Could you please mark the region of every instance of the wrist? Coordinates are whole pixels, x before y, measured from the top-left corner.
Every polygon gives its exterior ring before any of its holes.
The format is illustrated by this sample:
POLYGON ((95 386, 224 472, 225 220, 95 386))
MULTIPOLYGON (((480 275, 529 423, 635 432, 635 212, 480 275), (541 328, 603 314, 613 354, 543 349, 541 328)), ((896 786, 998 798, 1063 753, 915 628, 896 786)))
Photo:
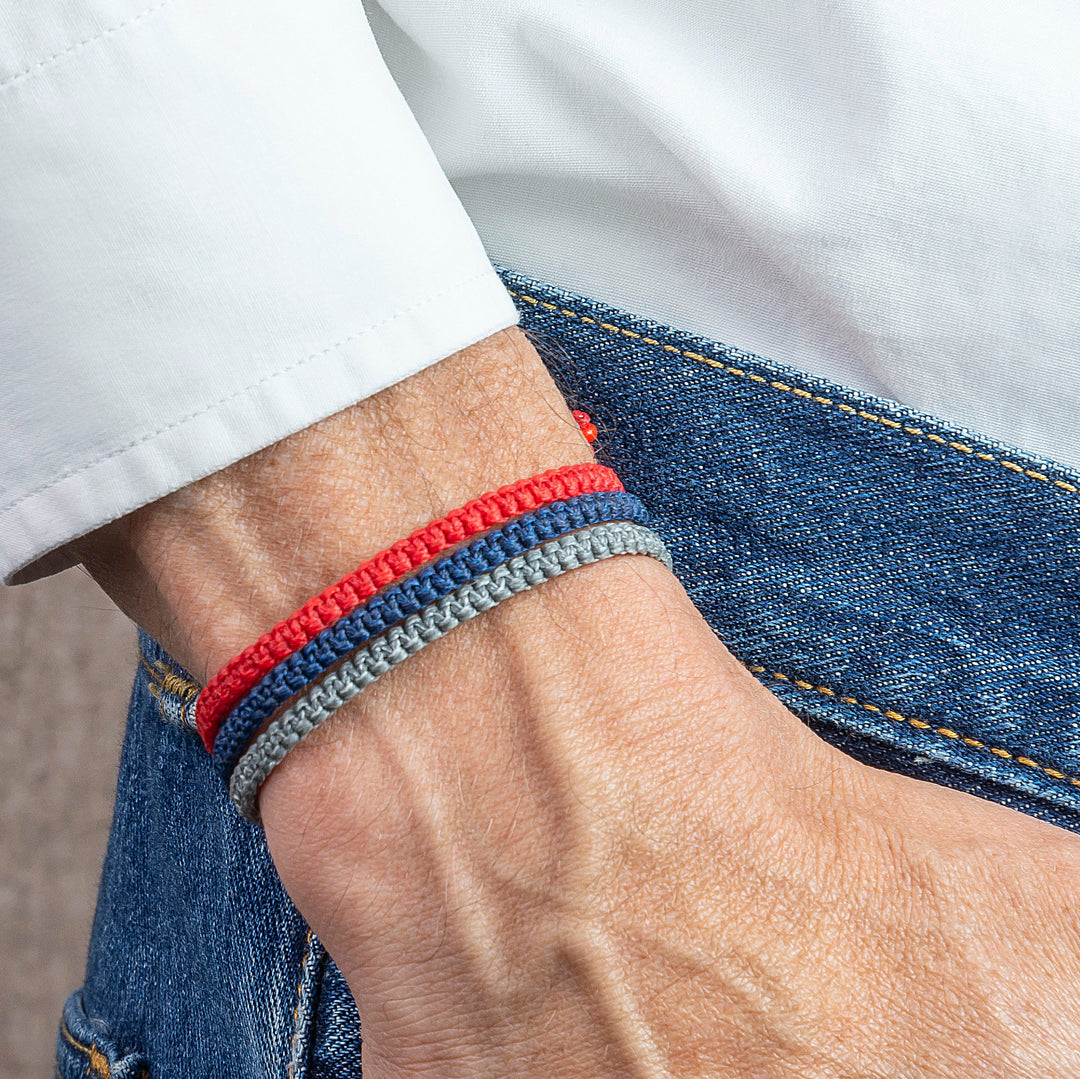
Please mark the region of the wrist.
POLYGON ((722 650, 673 577, 651 560, 625 558, 586 567, 525 593, 460 628, 370 687, 294 750, 264 786, 260 804, 270 850, 287 888, 334 957, 361 1002, 366 1035, 382 1051, 435 1064, 415 1074, 476 1074, 459 1061, 499 1044, 511 1015, 518 1040, 549 1025, 553 1038, 621 998, 640 1009, 637 1021, 612 1013, 578 1043, 591 1053, 580 1073, 600 1075, 609 1051, 641 1064, 642 1030, 662 1031, 690 1045, 726 1024, 737 1003, 722 992, 701 994, 709 979, 740 976, 732 965, 762 958, 739 928, 759 923, 773 901, 755 885, 764 864, 784 872, 775 857, 795 835, 804 858, 812 849, 803 792, 818 790, 824 762, 808 734, 722 650), (681 972, 672 985, 672 960, 681 972))
POLYGON ((592 460, 592 454, 533 347, 514 326, 468 348, 401 383, 90 535, 80 544, 80 558, 115 601, 203 682, 230 658, 284 616, 386 545, 486 490, 553 467, 592 460))
MULTIPOLYGON (((621 558, 575 571, 513 599, 450 634, 377 682, 292 752, 266 783, 260 805, 274 862, 290 894, 329 948, 359 997, 380 1003, 363 1018, 374 1045, 392 1047, 401 1030, 443 1029, 449 1037, 484 1037, 470 1017, 477 992, 511 1015, 516 997, 562 1008, 567 1029, 615 984, 635 985, 649 999, 668 976, 649 956, 633 957, 634 939, 664 940, 679 912, 670 881, 701 905, 702 926, 746 924, 759 914, 760 896, 714 888, 716 852, 724 852, 732 876, 747 882, 771 856, 774 836, 805 816, 795 775, 822 775, 817 742, 721 648, 672 575, 649 559, 621 558), (414 1019, 416 977, 439 1014, 430 1025, 414 1019), (441 998, 442 969, 460 976, 441 998), (407 999, 410 1018, 386 1018, 407 999)), ((592 455, 534 349, 514 328, 471 347, 402 383, 100 531, 83 545, 83 558, 112 596, 202 681, 284 616, 383 547, 486 490, 550 468, 590 460, 592 455)), ((633 1056, 633 1025, 615 1021, 608 1033, 633 1056)), ((591 1043, 603 1060, 602 1030, 591 1043)))

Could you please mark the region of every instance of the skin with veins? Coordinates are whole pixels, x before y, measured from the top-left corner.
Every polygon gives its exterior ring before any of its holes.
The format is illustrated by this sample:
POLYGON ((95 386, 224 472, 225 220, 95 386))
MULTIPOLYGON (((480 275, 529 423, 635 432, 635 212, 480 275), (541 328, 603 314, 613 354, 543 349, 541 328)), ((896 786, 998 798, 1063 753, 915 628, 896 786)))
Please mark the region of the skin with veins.
MULTIPOLYGON (((275 865, 295 902, 338 962, 360 1005, 367 1079, 595 1077, 1039 1077, 1080 1073, 1080 899, 1080 839, 996 804, 859 765, 815 737, 725 651, 672 575, 650 559, 618 558, 570 572, 461 626, 376 682, 296 748, 266 782, 259 803, 275 865)), ((512 328, 86 538, 78 553, 108 593, 202 681, 287 613, 389 543, 483 491, 548 468, 591 459, 591 450, 525 335, 512 328)))

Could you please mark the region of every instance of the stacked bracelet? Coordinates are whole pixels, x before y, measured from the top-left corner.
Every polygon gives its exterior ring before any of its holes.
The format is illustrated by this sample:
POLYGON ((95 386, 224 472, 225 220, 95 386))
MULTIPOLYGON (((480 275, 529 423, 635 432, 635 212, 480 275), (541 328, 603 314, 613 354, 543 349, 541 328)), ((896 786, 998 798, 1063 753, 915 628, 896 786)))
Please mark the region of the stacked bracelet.
POLYGON ((547 541, 592 524, 621 520, 644 524, 648 516, 640 500, 624 491, 587 495, 549 505, 509 523, 382 592, 312 638, 306 645, 280 662, 253 687, 223 721, 213 743, 213 763, 224 779, 230 775, 249 739, 282 704, 367 641, 488 570, 547 541))
MULTIPOLYGON (((511 596, 579 566, 620 554, 644 554, 671 565, 662 541, 646 527, 647 514, 641 502, 625 492, 614 472, 590 463, 555 469, 485 494, 387 548, 311 600, 230 661, 199 695, 194 708, 199 735, 212 751, 215 766, 229 782, 230 796, 244 817, 258 820, 257 797, 260 785, 294 745, 371 682, 453 628, 511 596)), ((586 435, 587 419, 575 416, 586 435)))
POLYGON ((268 671, 380 590, 463 540, 548 504, 592 492, 623 490, 615 472, 597 464, 580 464, 551 470, 487 493, 417 531, 383 551, 308 602, 227 663, 202 691, 196 703, 196 725, 207 749, 211 752, 221 720, 268 671))
POLYGON ((613 520, 555 539, 486 571, 448 595, 434 601, 361 649, 318 683, 259 734, 232 771, 229 795, 243 817, 257 821, 257 794, 262 783, 290 749, 337 710, 383 674, 447 632, 511 596, 582 565, 622 554, 649 555, 670 567, 670 558, 660 538, 642 524, 613 520))

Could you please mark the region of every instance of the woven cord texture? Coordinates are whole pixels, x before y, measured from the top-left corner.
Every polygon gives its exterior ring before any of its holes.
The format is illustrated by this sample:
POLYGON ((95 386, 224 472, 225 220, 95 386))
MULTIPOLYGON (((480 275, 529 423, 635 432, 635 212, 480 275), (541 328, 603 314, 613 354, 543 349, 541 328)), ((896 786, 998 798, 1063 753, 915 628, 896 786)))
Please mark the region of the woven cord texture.
POLYGON ((624 491, 585 495, 544 507, 504 525, 502 529, 481 538, 379 594, 326 629, 271 670, 225 718, 213 742, 213 760, 218 773, 227 778, 251 736, 277 708, 366 641, 495 566, 542 543, 588 525, 621 519, 646 524, 649 518, 641 501, 624 491))
POLYGON ((262 732, 240 760, 230 779, 230 798, 243 817, 257 822, 257 794, 263 782, 292 748, 340 708, 378 678, 455 627, 515 595, 580 566, 623 554, 646 555, 657 559, 670 569, 671 559, 661 539, 651 529, 631 522, 609 522, 561 537, 509 560, 428 606, 367 645, 311 689, 262 732))
POLYGON ((462 540, 552 502, 592 492, 622 490, 622 484, 612 469, 590 463, 553 469, 484 494, 385 549, 301 607, 228 662, 204 688, 196 704, 197 726, 208 751, 212 748, 215 730, 223 715, 275 664, 308 642, 325 627, 345 615, 382 588, 462 540))

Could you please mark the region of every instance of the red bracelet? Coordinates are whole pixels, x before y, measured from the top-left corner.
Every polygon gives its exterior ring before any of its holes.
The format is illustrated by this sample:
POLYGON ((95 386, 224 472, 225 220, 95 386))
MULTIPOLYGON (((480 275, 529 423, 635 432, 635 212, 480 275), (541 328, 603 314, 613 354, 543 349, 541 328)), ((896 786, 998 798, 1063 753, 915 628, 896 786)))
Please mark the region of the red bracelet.
POLYGON ((598 438, 598 428, 592 422, 589 413, 576 409, 572 411, 572 416, 578 424, 584 438, 591 444, 598 438))
POLYGON ((196 700, 196 728, 210 752, 223 717, 276 665, 312 640, 318 633, 346 615, 395 580, 416 569, 446 549, 470 537, 553 502, 595 492, 624 490, 623 485, 611 469, 592 463, 560 467, 482 495, 400 540, 312 599, 233 658, 212 678, 196 700))

